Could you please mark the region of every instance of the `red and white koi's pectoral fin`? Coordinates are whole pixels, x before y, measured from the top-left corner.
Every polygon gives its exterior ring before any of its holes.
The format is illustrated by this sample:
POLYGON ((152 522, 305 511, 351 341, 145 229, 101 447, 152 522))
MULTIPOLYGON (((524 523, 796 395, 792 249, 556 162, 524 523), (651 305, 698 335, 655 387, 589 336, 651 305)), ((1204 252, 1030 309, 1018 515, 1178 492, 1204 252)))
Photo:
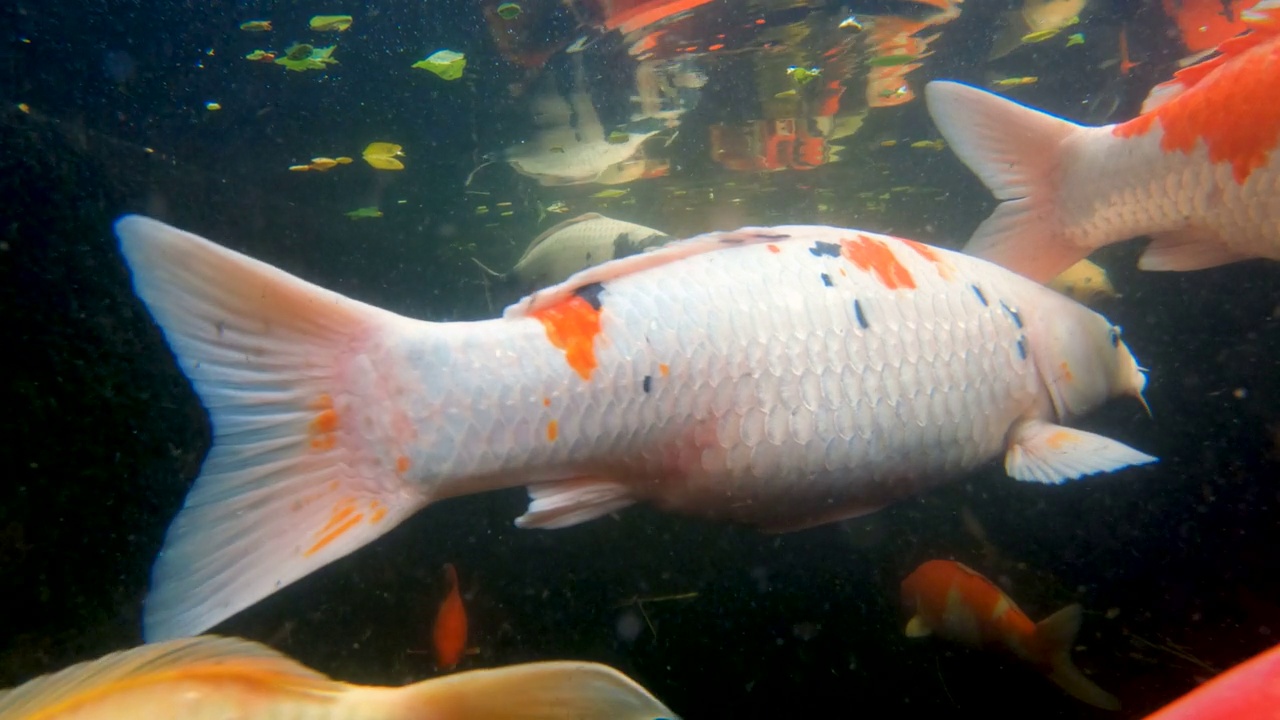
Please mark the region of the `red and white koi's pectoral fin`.
POLYGON ((963 251, 991 261, 1044 284, 1089 254, 1089 249, 1076 246, 1066 238, 1056 201, 1063 142, 1083 127, 1066 120, 1035 110, 984 90, 951 81, 933 81, 926 86, 926 102, 933 121, 956 155, 984 182, 1001 204, 977 229, 963 251))
POLYGON ((1125 467, 1155 462, 1157 458, 1100 435, 1039 420, 1030 420, 1020 424, 1011 431, 1004 465, 1008 475, 1018 480, 1055 484, 1093 474, 1117 470, 1125 467))
POLYGON ((1152 235, 1152 241, 1144 250, 1138 261, 1138 268, 1149 271, 1192 271, 1210 268, 1250 259, 1249 255, 1242 255, 1229 251, 1221 241, 1220 237, 1208 231, 1186 229, 1152 235))
POLYGON ((635 501, 626 485, 611 480, 592 477, 582 477, 530 485, 528 489, 530 503, 525 513, 514 521, 517 527, 528 529, 559 529, 590 521, 632 505, 635 501))
POLYGON ((425 504, 427 499, 395 471, 404 463, 385 418, 394 407, 365 407, 377 398, 376 383, 391 380, 385 367, 374 373, 368 349, 388 346, 413 321, 319 288, 275 268, 159 222, 139 216, 125 216, 114 226, 137 293, 158 323, 178 361, 210 415, 213 444, 156 561, 144 613, 144 635, 147 641, 197 634, 286 585, 374 540, 425 504))
POLYGON ((1075 665, 1070 654, 1081 626, 1083 607, 1074 603, 1036 624, 1036 643, 1043 651, 1050 667, 1049 678, 1070 695, 1093 706, 1112 711, 1119 710, 1121 706, 1120 701, 1087 678, 1075 665))

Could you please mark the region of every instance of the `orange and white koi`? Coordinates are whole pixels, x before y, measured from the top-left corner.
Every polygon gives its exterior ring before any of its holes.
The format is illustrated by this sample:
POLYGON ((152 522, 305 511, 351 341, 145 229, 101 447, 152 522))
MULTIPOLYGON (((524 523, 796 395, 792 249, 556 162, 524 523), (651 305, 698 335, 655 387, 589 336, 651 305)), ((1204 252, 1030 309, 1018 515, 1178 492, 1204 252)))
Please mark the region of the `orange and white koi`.
POLYGON ((468 628, 467 617, 459 589, 456 570, 451 563, 445 565, 446 594, 438 609, 433 627, 433 641, 437 669, 446 670, 455 668, 466 649, 468 628))
POLYGON ((1109 710, 1119 710, 1120 702, 1083 675, 1072 661, 1070 653, 1081 624, 1082 610, 1079 604, 1070 605, 1038 623, 1033 623, 1008 596, 983 575, 960 563, 946 560, 930 560, 918 567, 901 584, 902 602, 914 612, 905 630, 909 637, 937 636, 977 648, 1002 648, 1038 668, 1070 695, 1092 705, 1109 710))
POLYGON ((1140 396, 1146 379, 1112 323, 1059 293, 976 258, 894 237, 824 226, 782 226, 706 234, 589 268, 506 309, 501 319, 440 323, 409 319, 324 290, 262 263, 151 219, 128 215, 115 224, 137 293, 149 308, 211 417, 212 447, 155 565, 143 623, 149 640, 198 633, 275 591, 374 540, 428 504, 452 497, 523 485, 532 499, 518 527, 563 528, 607 515, 638 503, 785 532, 865 514, 1003 456, 1007 473, 1016 479, 1052 483, 1156 460, 1114 440, 1060 425, 1118 395, 1140 396))
POLYGON ((1001 202, 994 214, 980 225, 965 250, 1044 283, 1097 248, 1140 235, 1153 237, 1138 262, 1146 270, 1188 271, 1256 258, 1280 259, 1280 104, 1273 100, 1280 95, 1280 0, 1265 0, 1241 15, 1251 31, 1220 44, 1217 55, 1184 69, 1152 91, 1138 117, 1122 123, 1098 127, 1084 127, 962 84, 936 81, 926 88, 926 100, 936 125, 958 156, 979 176, 1001 202))
POLYGON ((1276 720, 1280 715, 1280 644, 1231 668, 1149 716, 1145 720, 1276 720))
POLYGON ((263 645, 233 637, 201 636, 145 645, 81 663, 0 692, 0 720, 50 720, 54 718, 77 718, 81 720, 178 719, 188 720, 306 718, 317 720, 407 720, 430 717, 434 720, 650 720, 677 717, 642 687, 615 669, 595 663, 570 661, 537 662, 460 673, 400 687, 361 686, 333 680, 263 645))

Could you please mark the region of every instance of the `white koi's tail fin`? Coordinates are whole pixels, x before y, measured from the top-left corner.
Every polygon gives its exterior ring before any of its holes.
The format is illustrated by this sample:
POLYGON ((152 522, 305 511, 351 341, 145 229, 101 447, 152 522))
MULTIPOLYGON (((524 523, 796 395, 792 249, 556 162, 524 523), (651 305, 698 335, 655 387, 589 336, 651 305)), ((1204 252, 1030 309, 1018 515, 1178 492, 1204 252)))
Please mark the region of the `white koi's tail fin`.
POLYGON ((1001 204, 977 229, 963 251, 988 260, 1044 284, 1089 254, 1089 249, 1076 246, 1065 237, 1063 223, 1056 202, 1064 141, 1082 126, 1027 107, 987 91, 950 81, 933 81, 926 86, 926 102, 933 121, 956 155, 984 182, 1001 204))
POLYGON ((597 663, 570 661, 548 661, 458 673, 425 681, 392 691, 399 694, 389 717, 429 717, 441 720, 549 720, 556 718, 574 718, 580 720, 679 720, 678 716, 641 686, 619 671, 597 663))
POLYGON ((411 462, 403 433, 405 424, 388 395, 401 388, 392 351, 398 337, 416 322, 319 288, 268 265, 151 219, 127 215, 114 226, 137 292, 158 323, 178 361, 211 417, 213 444, 154 565, 144 613, 144 635, 148 642, 199 633, 286 585, 376 539, 427 503, 429 498, 403 478, 411 462))
POLYGON ((1118 699, 1098 686, 1089 679, 1074 665, 1070 654, 1081 626, 1083 609, 1077 604, 1072 604, 1038 623, 1036 629, 1037 640, 1044 653, 1050 669, 1049 678, 1071 696, 1096 707, 1107 710, 1119 710, 1121 706, 1118 699))

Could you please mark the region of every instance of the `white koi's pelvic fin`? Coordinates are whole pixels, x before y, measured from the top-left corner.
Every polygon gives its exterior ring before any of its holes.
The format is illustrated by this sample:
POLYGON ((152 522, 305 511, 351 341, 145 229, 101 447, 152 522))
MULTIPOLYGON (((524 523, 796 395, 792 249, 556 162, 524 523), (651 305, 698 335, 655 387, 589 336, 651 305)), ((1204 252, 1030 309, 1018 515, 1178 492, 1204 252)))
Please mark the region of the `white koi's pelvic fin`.
POLYGON ((1120 701, 1087 678, 1073 663, 1070 653, 1082 624, 1082 607, 1074 603, 1038 623, 1036 629, 1037 642, 1043 650, 1051 668, 1049 678, 1070 695, 1093 706, 1112 711, 1120 710, 1120 701))
POLYGON ((1061 166, 1064 141, 1082 126, 1019 104, 995 94, 955 82, 935 81, 926 86, 926 104, 937 128, 957 156, 984 182, 1001 204, 977 229, 963 251, 996 263, 1036 281, 1045 284, 1089 254, 1088 248, 1079 248, 1066 239, 1056 202, 1058 180, 1055 176, 1061 166))
POLYGON ((137 292, 159 324, 178 361, 211 417, 213 444, 156 561, 144 613, 144 635, 148 642, 199 633, 294 581, 379 537, 425 504, 427 499, 399 476, 395 449, 384 424, 358 424, 356 410, 369 403, 372 371, 366 352, 415 322, 314 286, 275 268, 159 222, 138 216, 125 216, 115 226, 137 292))
POLYGON ((1038 420, 1022 422, 1011 433, 1005 464, 1007 474, 1017 480, 1056 484, 1093 474, 1112 471, 1130 466, 1156 462, 1157 458, 1138 451, 1114 440, 1099 435, 1038 420))
POLYGON ((635 502, 626 486, 609 480, 589 477, 550 482, 531 485, 528 489, 530 503, 525 513, 514 521, 517 527, 528 529, 558 529, 572 526, 595 519, 630 506, 635 502))
POLYGON ((1248 255, 1242 255, 1228 251, 1217 234, 1193 229, 1185 229, 1152 235, 1152 241, 1145 249, 1139 258, 1138 265, 1139 269, 1150 271, 1191 271, 1211 268, 1250 259, 1248 255))
POLYGON ((433 718, 437 720, 552 720, 558 718, 573 718, 583 720, 679 720, 678 716, 641 686, 619 671, 601 664, 575 661, 547 661, 458 673, 428 680, 393 691, 401 695, 395 702, 392 717, 433 718))

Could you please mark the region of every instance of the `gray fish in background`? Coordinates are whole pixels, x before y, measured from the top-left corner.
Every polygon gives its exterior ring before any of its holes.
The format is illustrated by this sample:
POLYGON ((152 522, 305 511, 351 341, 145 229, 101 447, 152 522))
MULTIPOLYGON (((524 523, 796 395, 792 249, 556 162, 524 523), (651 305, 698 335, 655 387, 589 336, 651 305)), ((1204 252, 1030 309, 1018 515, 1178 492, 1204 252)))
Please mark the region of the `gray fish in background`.
POLYGON ((658 230, 638 224, 611 218, 595 213, 586 213, 553 226, 534 239, 514 267, 506 273, 499 273, 474 260, 480 267, 490 274, 500 278, 517 280, 525 291, 540 289, 563 281, 580 270, 614 259, 629 256, 671 240, 670 236, 658 230))

